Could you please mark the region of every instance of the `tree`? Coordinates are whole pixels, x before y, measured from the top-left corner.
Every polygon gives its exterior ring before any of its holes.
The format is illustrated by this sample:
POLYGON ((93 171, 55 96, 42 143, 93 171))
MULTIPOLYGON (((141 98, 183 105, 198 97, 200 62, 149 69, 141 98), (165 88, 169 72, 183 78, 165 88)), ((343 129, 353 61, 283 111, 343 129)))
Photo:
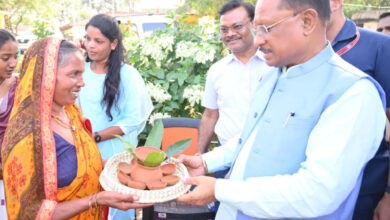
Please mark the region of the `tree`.
POLYGON ((385 11, 387 7, 387 12, 389 9, 390 5, 390 1, 388 0, 344 0, 343 6, 345 15, 350 18, 353 13, 358 11, 365 10, 381 10, 385 11))
MULTIPOLYGON (((219 8, 225 3, 230 0, 186 0, 184 5, 180 8, 178 10, 179 13, 186 13, 191 12, 194 10, 198 16, 203 16, 207 15, 217 17, 219 8)), ((377 9, 381 9, 381 7, 390 7, 390 0, 344 0, 344 12, 349 18, 352 14, 352 13, 360 10, 377 9)), ((245 0, 255 5, 258 0, 245 0)))
MULTIPOLYGON (((192 12, 192 10, 195 10, 197 15, 200 16, 207 16, 218 17, 218 11, 223 5, 224 4, 230 0, 186 0, 184 5, 180 8, 178 10, 179 13, 185 13, 192 12)), ((257 1, 258 0, 246 0, 246 2, 249 2, 255 5, 257 1)))
POLYGON ((29 15, 38 13, 43 14, 42 12, 49 15, 53 12, 53 8, 57 8, 52 6, 58 1, 56 0, 0 0, 0 10, 7 11, 11 13, 4 16, 4 20, 6 29, 10 30, 13 34, 17 34, 17 28, 20 23, 22 23, 26 16, 29 15))

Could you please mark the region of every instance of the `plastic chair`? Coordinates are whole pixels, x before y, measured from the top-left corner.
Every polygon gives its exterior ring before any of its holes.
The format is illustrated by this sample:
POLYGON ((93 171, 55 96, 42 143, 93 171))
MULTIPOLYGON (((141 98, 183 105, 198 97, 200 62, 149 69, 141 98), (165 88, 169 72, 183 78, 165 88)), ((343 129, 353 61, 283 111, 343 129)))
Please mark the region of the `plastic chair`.
MULTIPOLYGON (((215 218, 215 212, 211 211, 209 206, 196 206, 188 205, 174 201, 167 201, 169 202, 155 204, 155 207, 145 208, 143 210, 143 220, 177 219, 196 220, 207 220, 215 218)), ((162 150, 164 150, 173 143, 177 141, 189 138, 192 138, 191 145, 181 154, 191 155, 195 155, 197 146, 199 131, 200 123, 200 119, 186 118, 183 117, 179 118, 172 118, 156 119, 155 122, 158 120, 162 120, 164 127, 164 132, 162 140, 162 150)))
MULTIPOLYGON (((165 151, 170 145, 179 140, 187 139, 188 138, 192 138, 191 144, 187 149, 182 152, 182 154, 189 155, 195 155, 196 153, 198 138, 199 133, 200 119, 186 118, 183 117, 179 118, 166 118, 162 119, 164 127, 164 132, 162 140, 162 150, 165 151)), ((161 119, 156 119, 159 120, 161 119)))

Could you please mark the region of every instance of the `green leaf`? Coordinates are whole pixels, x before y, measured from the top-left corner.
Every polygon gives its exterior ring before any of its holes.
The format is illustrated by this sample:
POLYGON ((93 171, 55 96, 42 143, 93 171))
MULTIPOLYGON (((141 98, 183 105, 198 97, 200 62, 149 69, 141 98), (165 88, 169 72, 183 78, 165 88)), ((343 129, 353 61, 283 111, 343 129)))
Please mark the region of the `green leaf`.
POLYGON ((164 126, 163 128, 162 120, 158 120, 156 124, 153 127, 149 134, 147 139, 145 143, 145 146, 148 146, 160 149, 163 133, 164 126))
POLYGON ((200 84, 201 80, 201 77, 202 76, 199 75, 195 76, 195 77, 193 81, 193 84, 200 84))
POLYGON ((167 157, 172 157, 179 154, 183 151, 188 148, 192 140, 191 138, 187 139, 186 139, 178 141, 169 146, 165 151, 165 152, 167 155, 167 157))
POLYGON ((178 82, 179 86, 182 86, 184 82, 187 77, 187 74, 180 74, 178 78, 178 82))
POLYGON ((135 147, 133 146, 131 142, 124 140, 120 135, 112 134, 110 135, 112 135, 119 139, 123 144, 124 142, 125 148, 126 146, 125 150, 131 153, 133 157, 137 159, 137 158, 134 152, 135 147))
POLYGON ((154 151, 149 153, 148 154, 144 162, 143 161, 143 166, 150 167, 155 167, 159 166, 164 159, 165 159, 165 155, 164 152, 158 152, 154 151))

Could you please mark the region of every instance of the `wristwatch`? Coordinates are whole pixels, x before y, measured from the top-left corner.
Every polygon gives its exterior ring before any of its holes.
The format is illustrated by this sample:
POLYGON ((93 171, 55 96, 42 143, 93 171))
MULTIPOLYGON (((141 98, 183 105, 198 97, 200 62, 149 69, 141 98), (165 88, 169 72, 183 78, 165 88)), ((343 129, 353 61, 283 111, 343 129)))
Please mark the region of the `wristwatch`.
POLYGON ((385 192, 390 193, 390 186, 388 186, 385 188, 385 192))
POLYGON ((94 138, 96 143, 100 142, 101 141, 101 137, 98 132, 94 132, 94 138))

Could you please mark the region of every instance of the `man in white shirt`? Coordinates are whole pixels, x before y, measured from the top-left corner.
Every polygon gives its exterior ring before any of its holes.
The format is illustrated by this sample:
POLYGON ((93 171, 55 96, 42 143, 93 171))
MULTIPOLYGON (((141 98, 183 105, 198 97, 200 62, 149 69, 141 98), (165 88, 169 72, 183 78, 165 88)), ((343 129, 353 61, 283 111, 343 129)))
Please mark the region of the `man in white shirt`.
MULTIPOLYGON (((254 37, 251 31, 254 14, 254 6, 250 3, 234 0, 228 2, 222 6, 219 12, 220 16, 220 32, 223 43, 230 49, 232 53, 216 63, 212 65, 208 72, 204 96, 203 94, 202 104, 205 108, 201 121, 197 151, 199 153, 205 153, 215 132, 217 135, 220 144, 225 144, 228 139, 238 135, 241 131, 245 119, 248 112, 251 98, 262 76, 267 70, 267 66, 264 61, 262 52, 253 43, 254 37)), ((214 175, 222 179, 228 171, 222 171, 214 175)))
POLYGON ((183 156, 179 158, 187 167, 192 178, 185 180, 186 184, 196 185, 195 189, 189 193, 178 198, 177 201, 201 206, 216 200, 222 202, 215 219, 288 219, 351 220, 362 180, 364 167, 375 154, 383 137, 385 122, 385 94, 379 84, 371 77, 346 62, 335 53, 326 37, 326 26, 330 18, 330 9, 329 0, 258 0, 256 10, 254 31, 256 35, 255 44, 261 47, 268 65, 277 67, 264 76, 253 97, 243 130, 238 138, 229 140, 226 144, 201 156, 183 156), (198 175, 230 167, 231 172, 228 179, 218 179, 198 175))

